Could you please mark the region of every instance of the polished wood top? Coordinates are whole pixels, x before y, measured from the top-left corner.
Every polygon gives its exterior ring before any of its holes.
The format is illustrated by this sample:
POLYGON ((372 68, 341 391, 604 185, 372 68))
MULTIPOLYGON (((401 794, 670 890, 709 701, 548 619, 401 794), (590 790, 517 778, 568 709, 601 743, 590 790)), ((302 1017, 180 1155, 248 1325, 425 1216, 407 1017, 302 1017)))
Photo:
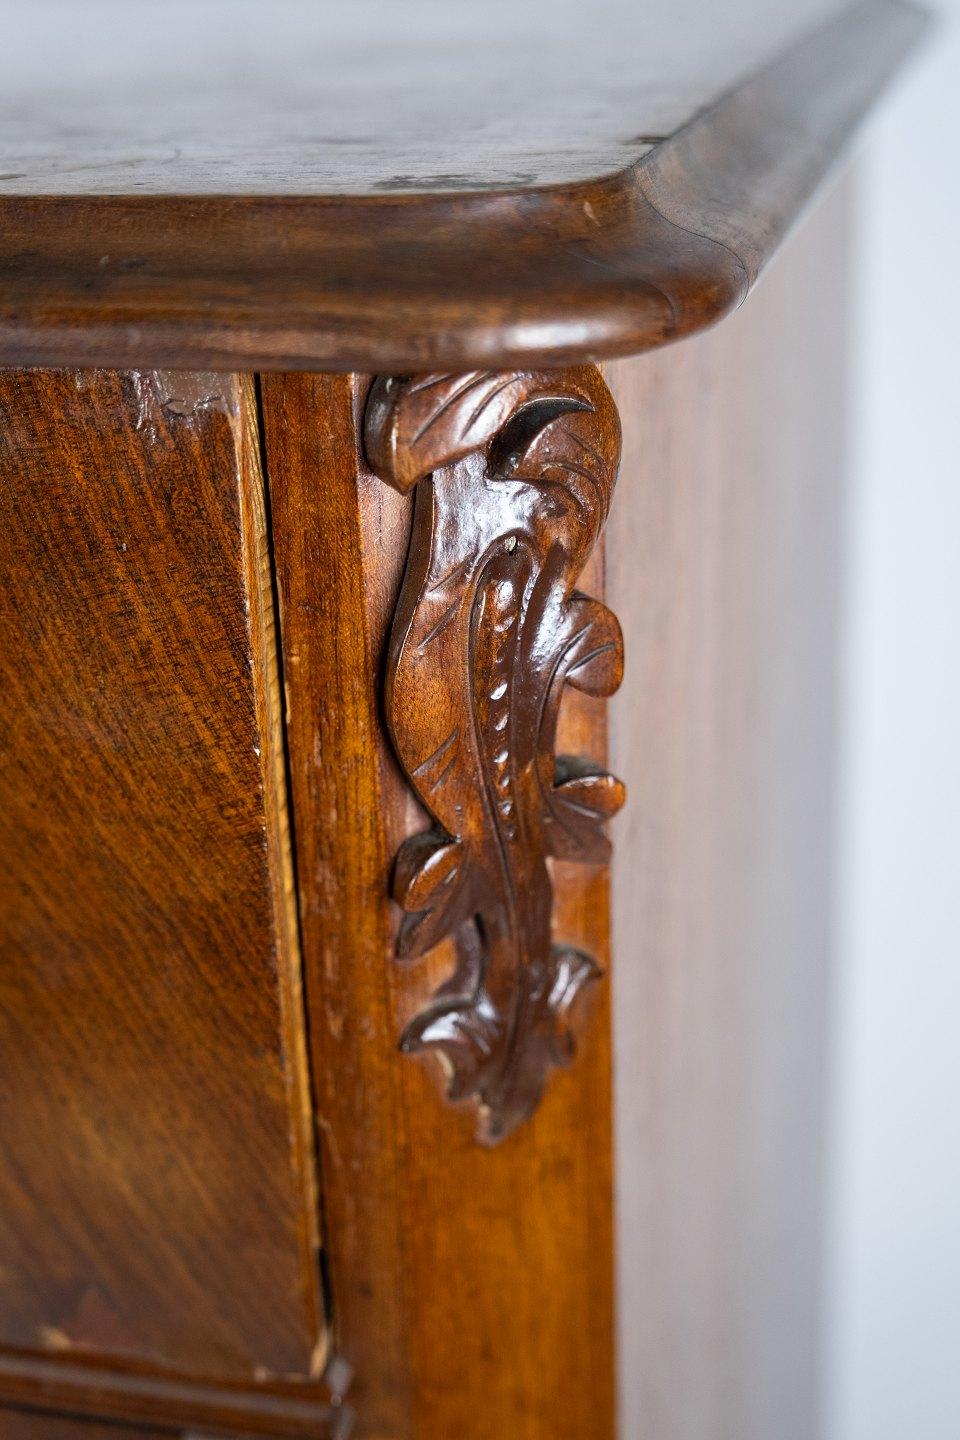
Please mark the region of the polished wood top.
POLYGON ((0 70, 0 195, 304 195, 513 188, 590 179, 630 164, 809 27, 838 10, 838 0, 744 0, 718 7, 708 22, 702 0, 592 0, 490 0, 467 4, 438 0, 348 0, 173 0, 132 6, 124 0, 29 4, 6 0, 0 70))
POLYGON ((838 11, 833 0, 742 0, 707 14, 694 0, 648 7, 630 1, 445 4, 268 5, 240 0, 134 8, 117 3, 18 5, 9 0, 2 56, 2 159, 0 163, 0 364, 414 370, 578 362, 648 349, 702 328, 738 304, 924 23, 920 12, 898 0, 872 0, 838 11))

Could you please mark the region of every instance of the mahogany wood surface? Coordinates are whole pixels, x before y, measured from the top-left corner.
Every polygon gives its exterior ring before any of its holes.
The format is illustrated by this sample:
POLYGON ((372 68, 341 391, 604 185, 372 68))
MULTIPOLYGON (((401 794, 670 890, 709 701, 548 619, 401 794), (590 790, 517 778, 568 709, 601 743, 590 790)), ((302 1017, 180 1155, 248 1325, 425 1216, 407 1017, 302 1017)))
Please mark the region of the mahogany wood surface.
MULTIPOLYGON (((595 59, 600 18, 550 26, 550 45, 524 56, 534 90, 581 97, 590 122, 562 109, 538 148, 566 177, 551 184, 501 183, 478 189, 470 144, 441 187, 413 193, 355 185, 351 148, 328 136, 333 179, 298 182, 282 164, 275 190, 258 183, 239 194, 226 166, 225 193, 180 182, 174 153, 161 191, 153 183, 118 194, 116 168, 108 181, 82 148, 98 142, 80 122, 76 165, 44 170, 42 136, 28 155, 0 179, 0 363, 204 366, 406 372, 571 363, 646 350, 703 328, 735 307, 846 142, 860 117, 922 28, 922 13, 896 0, 866 0, 847 10, 813 0, 795 0, 787 7, 725 6, 685 46, 671 10, 617 4, 603 46, 665 58, 661 70, 640 64, 634 81, 595 59), (601 154, 568 170, 568 137, 624 134, 621 162, 601 154), (674 94, 662 132, 655 118, 661 97, 674 94), (582 85, 562 84, 584 51, 582 85), (551 70, 549 55, 562 40, 564 61, 551 70)), ((476 6, 482 36, 474 46, 438 48, 448 65, 438 92, 422 87, 416 103, 444 136, 444 97, 474 94, 465 77, 483 55, 489 68, 482 111, 521 136, 525 109, 512 96, 517 55, 504 9, 476 6)), ((353 69, 352 132, 379 137, 375 174, 393 175, 408 162, 391 154, 391 132, 404 113, 390 82, 398 60, 387 45, 387 81, 377 85, 377 45, 370 45, 370 73, 353 69)), ((415 49, 420 16, 436 17, 436 7, 404 7, 415 49)), ((109 116, 109 61, 105 75, 92 67, 103 114, 109 116)), ((255 114, 259 92, 248 84, 243 93, 255 114)), ((216 87, 208 102, 216 121, 216 87)))
MULTIPOLYGON (((512 498, 503 534, 559 541, 573 435, 608 458, 579 477, 592 495, 606 493, 614 570, 610 579, 629 647, 625 705, 617 713, 616 766, 634 795, 614 853, 618 931, 610 955, 608 878, 604 865, 549 861, 555 942, 575 946, 611 975, 618 1011, 622 1436, 811 1440, 821 1041, 827 896, 831 627, 843 331, 839 233, 824 224, 785 255, 780 275, 731 327, 678 352, 610 368, 625 434, 623 482, 609 504, 614 422, 599 379, 586 369, 405 384, 329 375, 263 375, 258 383, 270 515, 263 513, 254 400, 248 377, 18 372, 5 379, 10 754, 30 760, 29 784, 13 790, 3 848, 38 917, 73 919, 106 1000, 134 961, 139 1000, 111 1022, 104 1010, 83 1010, 97 1068, 87 1080, 51 972, 17 964, 5 977, 43 998, 42 1030, 26 1026, 15 989, 5 1012, 35 1044, 51 1044, 41 1071, 0 1068, 25 1088, 32 1134, 57 1135, 53 1150, 22 1145, 0 1183, 49 1187, 31 1243, 45 1265, 83 1197, 70 1157, 104 1107, 130 1102, 123 1135, 141 1147, 163 1119, 166 1164, 150 1161, 149 1182, 166 1190, 194 1156, 209 1163, 236 1124, 240 1161, 221 1200, 222 1172, 196 1174, 181 1216, 129 1183, 138 1204, 137 1247, 102 1205, 111 1130, 82 1175, 105 1217, 90 1254, 96 1288, 115 1275, 109 1300, 182 1341, 160 1367, 111 1333, 96 1345, 0 1353, 0 1398, 31 1409, 29 1440, 87 1440, 87 1421, 161 1427, 162 1434, 371 1440, 611 1440, 615 1432, 609 979, 586 990, 578 1055, 494 1151, 477 1145, 472 1106, 450 1104, 446 1078, 430 1054, 417 1062, 397 1046, 457 966, 453 941, 438 931, 430 947, 401 945, 403 911, 388 898, 393 856, 431 830, 403 728, 419 725, 415 686, 397 710, 407 555, 415 573, 439 542, 416 509, 433 512, 437 488, 463 486, 463 510, 435 533, 455 546, 471 535, 501 485, 512 498), (339 1404, 348 1377, 262 1379, 265 1348, 285 1295, 329 1307, 330 1336, 294 1329, 302 1376, 335 1350, 356 1370, 348 1404, 339 1404), (118 884, 115 860, 98 882, 84 839, 113 837, 147 877, 158 825, 165 843, 163 905, 152 890, 140 905, 118 884), (164 1009, 170 955, 140 933, 168 917, 199 937, 164 1009), (155 1295, 132 1289, 155 1249, 175 1277, 183 1256, 203 1301, 163 1277, 155 1295), (211 1312, 237 1327, 249 1315, 246 1365, 213 1350, 211 1312), (279 598, 287 773, 282 756, 268 546, 279 598), (80 785, 85 828, 48 827, 67 784, 80 785), (158 1022, 165 1072, 138 1063, 130 1080, 120 1073, 158 1022), (62 875, 79 876, 99 924, 137 927, 108 941, 62 875), (243 1038, 261 1012, 269 1018, 249 1080, 243 1038), (25 836, 52 839, 58 863, 42 870, 25 836), (316 1283, 317 1210, 323 1210, 325 1296, 316 1283), (308 1018, 304 1035, 293 889, 297 897, 308 1018), (507 476, 538 491, 525 521, 507 476), (320 1195, 313 1198, 309 1126, 320 1148, 320 1195), (42 827, 22 821, 27 799, 45 801, 42 827), (235 824, 249 824, 247 849, 231 850, 235 824), (51 1128, 51 1103, 80 1123, 51 1128), (158 734, 158 774, 140 756, 158 734), (268 1272, 254 1270, 256 1247, 271 1246, 268 1272), (196 1251, 196 1215, 212 1219, 196 1251), (494 423, 475 413, 490 395, 494 423)), ((604 761, 607 684, 566 689, 556 752, 604 761)), ((567 603, 604 597, 603 542, 575 583, 556 554, 544 568, 548 593, 567 603)), ((520 666, 512 691, 521 711, 540 660, 520 666)), ((42 1300, 53 1289, 25 1276, 25 1298, 42 1300)), ((33 1216, 32 1197, 3 1215, 33 1216)))
POLYGON ((417 487, 410 549, 386 655, 384 709, 395 751, 433 826, 405 840, 394 861, 392 895, 405 912, 398 938, 398 960, 415 961, 450 936, 456 948, 457 967, 400 1036, 404 1052, 435 1051, 449 1074, 448 1096, 479 1104, 478 1138, 490 1145, 503 1140, 536 1109, 551 1069, 571 1062, 575 1049, 573 1018, 580 994, 602 974, 591 954, 553 938, 550 858, 601 864, 610 858, 604 824, 624 803, 623 785, 588 756, 558 753, 558 714, 566 685, 599 698, 610 696, 622 679, 624 646, 615 615, 576 586, 607 518, 619 463, 620 425, 611 397, 596 368, 509 375, 496 371, 375 381, 366 404, 363 445, 375 472, 402 495, 417 487))
POLYGON ((327 1352, 316 1193, 259 448, 251 379, 228 375, 32 371, 0 376, 0 454, 3 766, 0 772, 0 1134, 0 1394, 29 1399, 30 1387, 117 1389, 102 1413, 124 1412, 125 1366, 155 1374, 159 1400, 172 1379, 248 1383, 320 1375, 327 1352), (115 1368, 97 1381, 81 1367, 96 1361, 115 1368))
MULTIPOLYGON (((276 1440, 344 1440, 353 1433, 354 1411, 343 1401, 351 1372, 337 1356, 332 1358, 320 1384, 268 1383, 232 1385, 217 1377, 209 1382, 153 1374, 112 1362, 101 1365, 52 1360, 16 1354, 0 1356, 3 1403, 23 1406, 46 1416, 58 1412, 75 1416, 76 1440, 84 1440, 86 1418, 107 1419, 121 1428, 121 1437, 130 1424, 158 1425, 177 1435, 186 1434, 197 1440, 215 1437, 231 1440, 272 1437, 276 1440)), ((8 1410, 0 1409, 0 1434, 8 1410)))
POLYGON ((847 185, 811 217, 742 311, 713 333, 671 352, 613 365, 606 372, 625 429, 621 485, 608 533, 608 598, 621 617, 628 652, 624 686, 611 703, 611 760, 628 785, 628 804, 613 824, 613 1000, 616 1070, 621 1426, 625 1440, 813 1440, 818 1430, 824 1120, 833 900, 835 729, 842 549, 852 197, 847 185))
POLYGON ((739 0, 706 20, 698 4, 374 5, 237 2, 143 7, 8 4, 0 86, 0 366, 0 462, 0 1440, 615 1440, 813 1440, 825 972, 828 958, 832 699, 845 327, 843 201, 814 217, 751 305, 712 336, 696 335, 742 302, 924 24, 903 0, 739 0), (617 1101, 621 1414, 616 1428, 612 1102, 617 1101))
POLYGON ((3 1440, 170 1440, 170 1432, 153 1428, 131 1427, 93 1421, 83 1422, 74 1417, 61 1417, 30 1411, 19 1412, 8 1410, 2 1416, 3 1440))
POLYGON ((0 194, 294 195, 517 188, 587 179, 622 168, 679 127, 802 32, 836 13, 840 0, 735 0, 706 25, 700 0, 674 0, 637 7, 633 0, 594 0, 587 24, 579 0, 497 0, 449 5, 440 0, 350 0, 348 6, 325 0, 149 0, 133 8, 123 0, 86 0, 81 13, 69 0, 40 0, 28 7, 1 0, 4 44, 0 57, 0 194))
MULTIPOLYGON (((307 994, 310 1010, 336 1346, 356 1368, 350 1399, 358 1414, 358 1434, 384 1440, 572 1436, 606 1440, 613 1432, 609 1013, 604 985, 596 986, 574 1066, 556 1072, 533 1118, 492 1151, 476 1144, 473 1108, 443 1105, 435 1061, 414 1062, 398 1052, 398 1038, 454 964, 449 941, 417 960, 395 958, 400 912, 388 895, 389 861, 406 839, 430 827, 385 734, 379 699, 384 657, 407 552, 413 504, 370 473, 360 450, 359 431, 368 384, 348 377, 265 376, 263 398, 288 710, 292 794, 307 994)), ((606 869, 563 864, 557 885, 556 934, 608 964, 606 869)), ((604 719, 601 701, 569 691, 558 736, 562 749, 604 758, 604 719)), ((601 556, 597 552, 582 580, 592 595, 602 594, 601 556)))

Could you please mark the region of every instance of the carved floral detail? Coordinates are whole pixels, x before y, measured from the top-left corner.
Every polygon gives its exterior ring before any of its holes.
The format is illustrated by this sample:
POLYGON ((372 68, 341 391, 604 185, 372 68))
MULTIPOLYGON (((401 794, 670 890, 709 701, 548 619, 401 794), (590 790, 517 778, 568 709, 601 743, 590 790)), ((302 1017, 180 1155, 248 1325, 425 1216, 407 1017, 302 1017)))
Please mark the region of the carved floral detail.
POLYGON ((434 826, 404 842, 396 858, 393 894, 404 911, 397 956, 411 961, 452 934, 456 941, 457 970, 403 1033, 404 1051, 434 1050, 446 1064, 450 1099, 475 1098, 481 1110, 480 1138, 493 1144, 533 1113, 550 1067, 568 1063, 574 1049, 569 1013, 578 995, 600 972, 590 955, 551 940, 552 891, 547 857, 603 863, 610 854, 603 824, 624 803, 623 785, 589 760, 554 755, 560 697, 565 683, 598 697, 610 696, 622 680, 623 647, 619 624, 610 610, 574 587, 606 518, 619 460, 619 419, 599 371, 585 367, 563 371, 382 377, 372 387, 364 420, 367 455, 377 475, 403 493, 417 486, 410 552, 390 640, 386 674, 386 713, 396 751, 434 826))

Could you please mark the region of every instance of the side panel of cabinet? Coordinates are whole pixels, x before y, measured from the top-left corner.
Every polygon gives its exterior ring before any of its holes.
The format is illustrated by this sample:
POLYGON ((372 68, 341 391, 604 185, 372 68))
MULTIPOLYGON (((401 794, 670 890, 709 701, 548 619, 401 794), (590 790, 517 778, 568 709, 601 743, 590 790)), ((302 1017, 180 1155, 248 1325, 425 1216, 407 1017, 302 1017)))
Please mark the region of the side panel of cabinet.
POLYGON ((241 1383, 315 1374, 323 1358, 325 1327, 318 1276, 318 1235, 295 915, 282 781, 282 742, 253 382, 240 376, 31 371, 0 374, 0 1088, 0 1335, 6 1375, 24 1361, 99 1362, 101 1379, 110 1366, 241 1383))
POLYGON ((624 626, 628 662, 623 690, 612 702, 611 760, 628 785, 629 805, 616 825, 613 863, 622 1435, 650 1440, 809 1440, 816 1433, 818 1301, 828 981, 831 914, 834 755, 845 416, 848 193, 840 189, 805 223, 740 312, 708 336, 607 369, 625 429, 619 504, 608 531, 608 595, 624 626))

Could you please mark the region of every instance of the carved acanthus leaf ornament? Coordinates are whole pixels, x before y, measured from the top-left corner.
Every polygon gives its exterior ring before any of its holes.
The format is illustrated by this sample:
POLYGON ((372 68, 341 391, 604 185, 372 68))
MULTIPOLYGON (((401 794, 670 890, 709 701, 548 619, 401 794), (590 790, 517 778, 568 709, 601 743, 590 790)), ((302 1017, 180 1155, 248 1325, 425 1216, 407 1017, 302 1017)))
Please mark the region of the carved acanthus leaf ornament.
POLYGON ((624 803, 623 784, 588 759, 554 754, 559 707, 565 684, 601 698, 613 694, 622 679, 623 649, 619 623, 607 607, 577 590, 576 583, 606 519, 619 463, 620 425, 612 398, 594 366, 552 372, 476 373, 376 379, 367 402, 364 439, 369 460, 379 477, 403 493, 416 486, 412 539, 388 651, 385 708, 396 753, 434 825, 404 842, 395 862, 394 897, 404 910, 397 955, 409 961, 453 935, 457 953, 456 971, 408 1026, 400 1042, 406 1051, 433 1050, 446 1062, 450 1099, 475 1098, 481 1112, 480 1139, 496 1143, 530 1115, 540 1099, 550 1066, 567 1064, 574 1049, 569 1013, 580 991, 600 974, 591 956, 551 938, 552 889, 547 857, 602 864, 610 854, 604 824, 624 803))

